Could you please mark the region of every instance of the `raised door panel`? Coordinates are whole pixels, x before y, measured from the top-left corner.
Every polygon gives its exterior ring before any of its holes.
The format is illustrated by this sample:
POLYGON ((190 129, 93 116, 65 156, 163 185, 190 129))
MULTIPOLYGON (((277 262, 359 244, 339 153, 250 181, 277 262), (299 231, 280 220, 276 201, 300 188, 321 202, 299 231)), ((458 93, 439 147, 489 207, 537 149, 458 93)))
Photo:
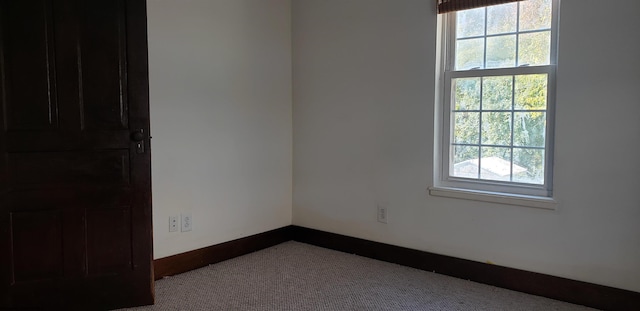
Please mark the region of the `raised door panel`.
POLYGON ((129 150, 102 150, 97 151, 55 152, 24 152, 8 153, 8 170, 9 182, 15 185, 52 185, 59 186, 71 184, 118 185, 126 186, 130 183, 129 150))
POLYGON ((125 19, 122 0, 92 0, 90 4, 86 2, 80 4, 81 15, 80 24, 80 67, 82 119, 82 128, 88 130, 99 130, 122 129, 128 128, 128 106, 127 100, 125 19))
POLYGON ((131 210, 129 206, 122 207, 91 209, 87 209, 87 253, 88 275, 93 276, 114 274, 132 270, 132 245, 130 237, 131 235, 131 210))
POLYGON ((52 2, 45 0, 32 0, 28 1, 3 1, 0 5, 0 57, 0 69, 2 76, 2 103, 6 116, 6 130, 36 130, 49 129, 57 127, 58 117, 55 78, 54 50, 52 10, 52 2))
POLYGON ((48 281, 62 277, 64 268, 63 265, 63 252, 62 219, 60 212, 47 210, 48 211, 32 211, 11 213, 11 240, 13 280, 14 284, 38 281, 48 281))

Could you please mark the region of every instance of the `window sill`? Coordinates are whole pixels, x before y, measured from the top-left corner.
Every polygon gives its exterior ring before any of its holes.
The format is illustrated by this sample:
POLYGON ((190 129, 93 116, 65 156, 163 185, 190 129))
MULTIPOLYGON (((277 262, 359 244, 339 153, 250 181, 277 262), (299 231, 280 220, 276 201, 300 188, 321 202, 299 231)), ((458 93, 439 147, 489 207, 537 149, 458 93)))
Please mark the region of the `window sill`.
POLYGON ((430 195, 435 196, 445 197, 469 200, 486 202, 510 205, 514 205, 552 210, 555 210, 557 206, 557 202, 553 198, 545 197, 509 194, 494 192, 469 190, 465 189, 442 187, 429 187, 428 189, 430 195))

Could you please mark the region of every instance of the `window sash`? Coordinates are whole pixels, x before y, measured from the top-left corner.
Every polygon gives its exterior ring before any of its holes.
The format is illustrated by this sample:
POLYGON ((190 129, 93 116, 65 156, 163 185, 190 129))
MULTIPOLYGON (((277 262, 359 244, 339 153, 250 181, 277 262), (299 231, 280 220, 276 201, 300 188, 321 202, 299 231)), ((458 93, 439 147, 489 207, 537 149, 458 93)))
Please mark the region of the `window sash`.
MULTIPOLYGON (((440 186, 475 190, 547 197, 551 196, 553 141, 553 135, 555 84, 555 65, 547 65, 543 66, 522 67, 458 71, 445 71, 444 76, 444 97, 442 131, 441 177, 440 186), (509 181, 502 181, 483 179, 469 179, 450 175, 452 165, 451 161, 453 144, 452 139, 453 108, 452 97, 452 80, 459 78, 468 78, 517 75, 526 75, 529 74, 548 74, 547 91, 546 126, 545 133, 545 162, 544 185, 532 184, 509 181)), ((489 112, 484 110, 481 112, 489 112)))
POLYGON ((439 14, 458 11, 488 6, 520 1, 524 0, 437 0, 437 13, 439 14))

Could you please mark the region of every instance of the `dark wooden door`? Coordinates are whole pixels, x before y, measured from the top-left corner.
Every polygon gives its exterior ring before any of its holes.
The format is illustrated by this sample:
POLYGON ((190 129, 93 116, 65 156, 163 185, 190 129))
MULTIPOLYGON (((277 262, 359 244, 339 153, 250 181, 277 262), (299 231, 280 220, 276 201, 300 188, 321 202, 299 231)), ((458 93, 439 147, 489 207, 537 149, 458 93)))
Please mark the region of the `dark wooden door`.
POLYGON ((103 309, 153 303, 150 161, 146 29, 145 0, 0 0, 0 308, 66 308, 103 309))

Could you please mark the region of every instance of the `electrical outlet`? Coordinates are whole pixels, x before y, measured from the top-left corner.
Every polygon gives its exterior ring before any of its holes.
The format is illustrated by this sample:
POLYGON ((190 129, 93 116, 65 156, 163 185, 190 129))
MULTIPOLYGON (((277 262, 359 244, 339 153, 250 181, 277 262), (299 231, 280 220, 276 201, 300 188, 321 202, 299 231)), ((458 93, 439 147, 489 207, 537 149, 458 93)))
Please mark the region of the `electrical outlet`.
POLYGON ((381 223, 387 223, 387 206, 385 206, 378 204, 377 207, 377 221, 381 223))
POLYGON ((181 232, 187 232, 192 230, 192 220, 191 213, 184 213, 182 214, 181 215, 181 232))
POLYGON ((177 232, 178 230, 178 216, 170 216, 169 219, 169 232, 177 232))

